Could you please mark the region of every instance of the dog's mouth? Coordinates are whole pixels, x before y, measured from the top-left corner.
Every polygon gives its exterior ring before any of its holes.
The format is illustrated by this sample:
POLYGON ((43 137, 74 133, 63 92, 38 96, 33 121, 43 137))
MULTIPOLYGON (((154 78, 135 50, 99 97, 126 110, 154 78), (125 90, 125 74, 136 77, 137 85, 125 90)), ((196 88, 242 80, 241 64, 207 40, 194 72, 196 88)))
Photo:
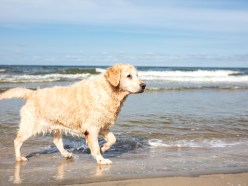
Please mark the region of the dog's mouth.
POLYGON ((134 93, 135 94, 137 94, 142 93, 146 90, 142 88, 140 90, 134 93))
POLYGON ((143 93, 145 91, 145 87, 139 87, 141 88, 137 91, 129 91, 131 90, 127 91, 129 94, 136 94, 143 93))
POLYGON ((141 90, 136 93, 142 93, 146 90, 145 89, 141 89, 141 90))
POLYGON ((142 89, 140 90, 135 92, 127 91, 129 95, 130 94, 139 94, 144 92, 144 89, 142 89))

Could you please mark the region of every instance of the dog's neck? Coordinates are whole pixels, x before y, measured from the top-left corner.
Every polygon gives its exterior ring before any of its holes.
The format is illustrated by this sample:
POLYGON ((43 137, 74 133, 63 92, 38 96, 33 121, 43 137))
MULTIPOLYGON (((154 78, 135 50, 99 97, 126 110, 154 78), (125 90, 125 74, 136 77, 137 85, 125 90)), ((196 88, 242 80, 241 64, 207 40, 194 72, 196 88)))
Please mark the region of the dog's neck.
POLYGON ((124 102, 130 93, 129 92, 120 90, 118 86, 116 87, 112 86, 105 77, 104 79, 105 83, 105 89, 111 97, 113 101, 117 111, 117 115, 119 113, 122 106, 124 102))
POLYGON ((121 110, 121 108, 123 105, 123 104, 128 96, 130 94, 125 92, 118 90, 120 89, 113 87, 117 90, 114 90, 114 98, 115 102, 114 100, 115 104, 116 114, 117 116, 121 110))

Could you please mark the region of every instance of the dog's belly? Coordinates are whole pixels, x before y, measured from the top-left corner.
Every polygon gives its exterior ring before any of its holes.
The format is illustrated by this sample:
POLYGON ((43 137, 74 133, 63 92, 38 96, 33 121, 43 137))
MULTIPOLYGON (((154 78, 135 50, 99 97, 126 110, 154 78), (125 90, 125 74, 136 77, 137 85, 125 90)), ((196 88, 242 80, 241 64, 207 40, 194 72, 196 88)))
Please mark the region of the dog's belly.
POLYGON ((59 109, 53 109, 55 110, 50 110, 50 112, 41 112, 40 115, 44 121, 48 122, 42 125, 45 131, 50 132, 53 130, 57 130, 58 129, 77 135, 83 136, 86 131, 89 131, 90 128, 95 127, 100 129, 104 129, 108 128, 114 124, 116 120, 116 115, 112 113, 94 110, 86 111, 78 109, 63 111, 59 109), (57 114, 52 114, 55 113, 57 114))

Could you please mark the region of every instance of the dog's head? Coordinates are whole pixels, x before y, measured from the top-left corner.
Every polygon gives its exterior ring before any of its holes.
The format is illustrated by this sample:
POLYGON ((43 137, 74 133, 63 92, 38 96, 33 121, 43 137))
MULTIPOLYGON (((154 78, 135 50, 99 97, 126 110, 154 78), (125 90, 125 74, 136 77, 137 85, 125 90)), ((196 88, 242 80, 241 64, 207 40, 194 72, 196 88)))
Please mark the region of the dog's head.
POLYGON ((131 65, 127 64, 117 64, 107 69, 106 73, 105 71, 105 76, 111 85, 117 88, 121 91, 129 93, 140 93, 144 92, 146 85, 145 83, 140 80, 139 80, 137 71, 135 67, 131 65))

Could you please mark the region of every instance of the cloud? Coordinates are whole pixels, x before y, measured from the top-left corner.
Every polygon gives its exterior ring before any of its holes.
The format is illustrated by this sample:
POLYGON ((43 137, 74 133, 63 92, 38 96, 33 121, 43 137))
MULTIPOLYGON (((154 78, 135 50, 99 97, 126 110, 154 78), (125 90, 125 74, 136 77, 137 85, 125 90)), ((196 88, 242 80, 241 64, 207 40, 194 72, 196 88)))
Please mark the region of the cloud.
POLYGON ((97 23, 116 22, 116 19, 121 20, 131 20, 131 18, 134 18, 138 10, 134 7, 129 5, 131 4, 126 1, 122 0, 117 1, 111 0, 106 1, 92 0, 73 0, 69 1, 65 0, 38 0, 34 1, 30 0, 2 0, 1 5, 1 11, 0 15, 1 21, 32 22, 49 23, 53 22, 72 23, 97 23))
POLYGON ((179 6, 179 3, 175 4, 171 3, 163 3, 163 1, 155 1, 153 4, 146 1, 118 0, 108 0, 104 1, 98 0, 45 0, 21 0, 1 0, 0 15, 0 23, 37 23, 41 24, 48 23, 75 24, 122 26, 133 26, 137 27, 141 26, 145 27, 162 28, 173 28, 198 30, 221 31, 225 30, 226 32, 239 31, 248 32, 248 12, 243 10, 235 9, 222 9, 218 8, 212 9, 194 6, 197 1, 189 1, 189 6, 179 6))
POLYGON ((144 64, 172 66, 178 64, 196 64, 200 61, 207 62, 212 61, 216 62, 215 66, 221 64, 225 67, 225 61, 236 66, 247 66, 248 61, 246 57, 233 55, 246 52, 248 28, 248 4, 242 0, 231 1, 221 0, 211 0, 207 1, 191 0, 184 1, 180 0, 103 0, 6 0, 0 0, 0 50, 0 62, 21 63, 30 63, 57 64, 71 62, 75 64, 111 64, 119 62, 127 62, 140 65, 144 64), (82 52, 76 53, 80 48, 82 52), (200 55, 187 55, 189 54, 202 54, 200 55), (126 53, 121 52, 117 51, 126 51, 126 53))

